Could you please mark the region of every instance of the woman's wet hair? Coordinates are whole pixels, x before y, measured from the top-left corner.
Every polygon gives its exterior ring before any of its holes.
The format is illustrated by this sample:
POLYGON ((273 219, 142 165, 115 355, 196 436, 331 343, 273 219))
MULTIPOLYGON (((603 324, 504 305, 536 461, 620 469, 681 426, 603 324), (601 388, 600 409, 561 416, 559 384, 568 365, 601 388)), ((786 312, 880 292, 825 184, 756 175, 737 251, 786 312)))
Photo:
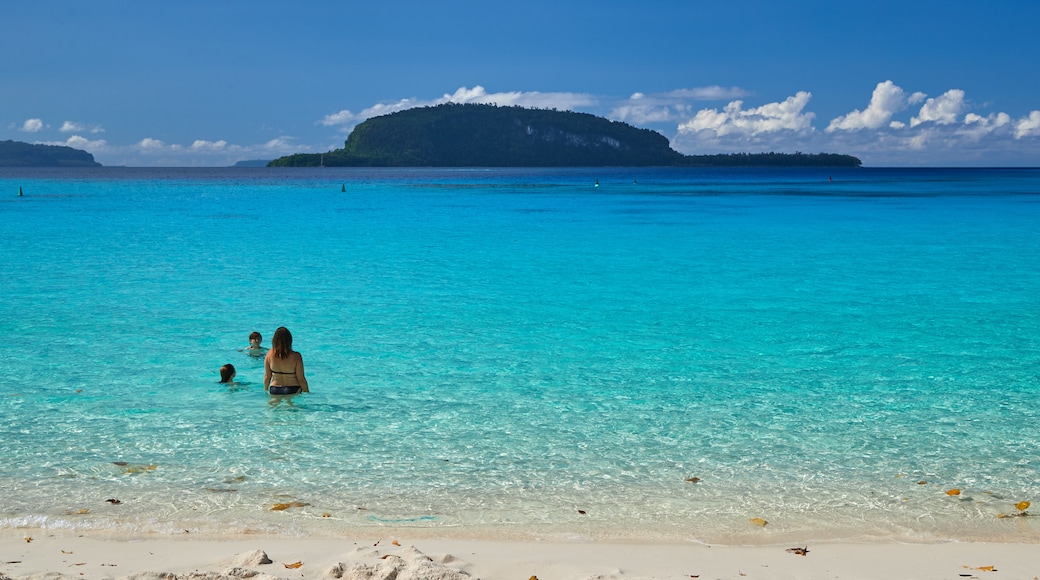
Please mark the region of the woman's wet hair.
POLYGON ((283 359, 288 357, 292 351, 292 336, 289 330, 285 326, 277 328, 272 338, 272 348, 276 356, 283 359))
POLYGON ((234 376, 236 371, 233 365, 229 363, 222 366, 220 369, 221 382, 224 383, 230 382, 234 376))

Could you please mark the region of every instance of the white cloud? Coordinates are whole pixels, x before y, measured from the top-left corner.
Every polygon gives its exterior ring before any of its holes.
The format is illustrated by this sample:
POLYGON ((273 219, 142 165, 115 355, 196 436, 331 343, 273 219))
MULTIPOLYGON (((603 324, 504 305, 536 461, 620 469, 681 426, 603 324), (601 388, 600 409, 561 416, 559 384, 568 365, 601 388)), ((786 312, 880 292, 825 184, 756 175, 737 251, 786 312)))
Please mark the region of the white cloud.
POLYGON ((1040 110, 1033 110, 1028 117, 1019 120, 1015 125, 1015 131, 1014 135, 1017 140, 1026 137, 1040 137, 1040 110))
POLYGON ((65 133, 78 133, 89 132, 94 134, 104 132, 104 129, 100 126, 87 126, 81 123, 70 121, 64 121, 59 131, 65 133))
POLYGON ((135 145, 142 151, 156 151, 164 149, 166 145, 163 141, 150 138, 144 138, 135 145))
POLYGON ((725 88, 720 86, 711 86, 688 89, 680 89, 664 93, 664 96, 678 99, 701 100, 717 100, 738 99, 750 96, 750 92, 738 87, 725 88))
POLYGON ((191 144, 191 149, 198 151, 219 151, 225 149, 228 144, 225 140, 214 141, 200 140, 196 140, 191 144))
POLYGON ((680 133, 693 133, 710 132, 718 137, 734 136, 741 137, 754 137, 762 134, 782 132, 804 133, 814 131, 811 123, 816 114, 803 111, 811 98, 811 92, 799 91, 796 95, 789 97, 784 101, 771 103, 755 108, 743 110, 743 101, 737 100, 726 105, 722 111, 715 109, 702 109, 692 118, 678 127, 680 133))
POLYGON ((50 142, 43 142, 43 144, 52 145, 66 146, 87 151, 94 154, 108 150, 108 143, 104 140, 96 140, 92 141, 79 135, 73 135, 64 141, 50 142))
POLYGON ((963 125, 958 129, 957 133, 976 140, 981 139, 989 135, 1010 125, 1011 121, 1010 116, 1005 113, 999 113, 991 114, 985 117, 974 113, 968 113, 965 116, 963 125))
POLYGON ((870 102, 864 111, 856 110, 832 120, 826 130, 828 132, 843 130, 877 129, 886 126, 894 128, 902 128, 904 124, 891 121, 894 114, 906 108, 908 101, 918 101, 925 96, 921 93, 915 93, 908 100, 903 89, 889 80, 880 83, 875 87, 870 102))
POLYGON ((964 98, 965 94, 963 90, 957 89, 951 89, 939 97, 927 99, 916 117, 911 118, 910 126, 915 127, 923 123, 932 122, 942 125, 954 124, 965 108, 964 98))
POLYGON ((23 132, 33 133, 38 132, 44 128, 44 124, 42 120, 37 118, 32 118, 24 121, 20 129, 23 132))

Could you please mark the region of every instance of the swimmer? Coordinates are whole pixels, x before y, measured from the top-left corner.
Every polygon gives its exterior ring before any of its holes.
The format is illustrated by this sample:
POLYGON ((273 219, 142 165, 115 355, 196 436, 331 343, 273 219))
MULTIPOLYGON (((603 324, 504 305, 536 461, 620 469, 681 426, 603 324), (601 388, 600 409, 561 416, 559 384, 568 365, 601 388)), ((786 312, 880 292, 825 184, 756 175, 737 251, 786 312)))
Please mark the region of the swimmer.
POLYGON ((236 375, 236 371, 233 365, 229 363, 224 365, 220 369, 220 374, 221 378, 220 383, 231 383, 236 375))
POLYGON ((309 386, 304 374, 304 365, 301 354, 292 350, 292 335, 286 327, 278 327, 272 339, 272 348, 266 353, 264 368, 264 387, 271 395, 291 395, 303 392, 309 392, 309 386))
POLYGON ((251 356, 256 357, 260 357, 266 354, 266 350, 261 346, 262 338, 261 333, 253 331, 249 336, 250 346, 240 350, 240 352, 245 352, 251 356))

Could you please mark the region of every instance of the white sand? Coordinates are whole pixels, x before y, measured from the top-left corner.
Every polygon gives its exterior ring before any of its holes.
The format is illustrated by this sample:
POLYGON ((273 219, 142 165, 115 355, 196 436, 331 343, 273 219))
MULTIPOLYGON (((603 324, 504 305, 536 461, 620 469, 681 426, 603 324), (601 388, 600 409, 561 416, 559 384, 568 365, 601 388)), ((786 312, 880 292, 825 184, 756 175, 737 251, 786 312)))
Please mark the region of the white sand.
POLYGON ((788 546, 708 546, 700 544, 639 544, 489 541, 446 539, 409 539, 397 536, 305 539, 261 536, 228 538, 158 537, 130 541, 5 529, 0 532, 0 578, 106 578, 157 579, 274 578, 303 579, 335 578, 397 580, 427 579, 452 580, 472 578, 526 580, 535 575, 539 580, 656 578, 661 579, 877 579, 896 578, 933 579, 984 578, 1025 579, 1040 578, 1040 545, 1028 544, 947 543, 943 544, 810 544, 806 557, 787 552, 788 546), (273 562, 269 564, 256 563, 256 552, 263 551, 273 562), (297 569, 284 566, 301 562, 297 569))

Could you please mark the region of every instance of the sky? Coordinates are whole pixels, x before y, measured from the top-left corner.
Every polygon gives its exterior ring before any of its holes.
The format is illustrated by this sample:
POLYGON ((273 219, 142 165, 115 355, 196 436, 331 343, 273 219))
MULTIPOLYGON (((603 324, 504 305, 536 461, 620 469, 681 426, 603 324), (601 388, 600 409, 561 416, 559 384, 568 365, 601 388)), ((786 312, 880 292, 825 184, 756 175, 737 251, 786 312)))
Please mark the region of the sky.
POLYGON ((661 132, 677 151, 689 154, 744 152, 824 152, 856 155, 867 166, 1040 166, 1040 2, 1000 0, 819 0, 573 0, 498 2, 467 0, 412 1, 124 0, 0 0, 0 140, 66 145, 89 151, 103 165, 152 166, 221 166, 303 152, 323 152, 342 147, 351 129, 367 118, 407 108, 445 103, 488 103, 586 112, 661 132))

